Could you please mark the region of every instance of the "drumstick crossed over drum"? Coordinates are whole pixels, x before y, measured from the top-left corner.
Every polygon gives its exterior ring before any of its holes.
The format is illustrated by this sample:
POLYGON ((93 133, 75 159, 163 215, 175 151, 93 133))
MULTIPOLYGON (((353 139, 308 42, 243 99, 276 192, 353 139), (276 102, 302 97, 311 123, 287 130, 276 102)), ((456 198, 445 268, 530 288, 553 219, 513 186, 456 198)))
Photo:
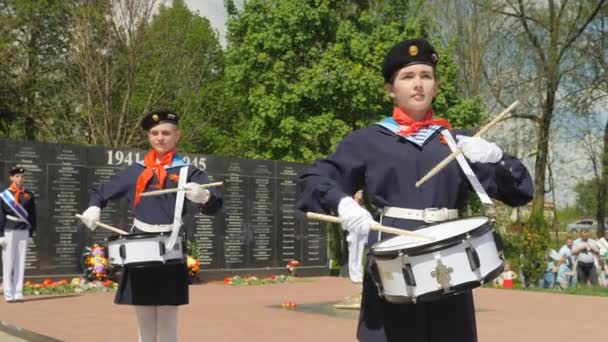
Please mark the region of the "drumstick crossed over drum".
MULTIPOLYGON (((173 188, 169 189, 166 189, 155 191, 146 192, 141 194, 141 196, 152 196, 182 191, 186 190, 183 188, 173 188)), ((114 232, 123 235, 129 235, 129 233, 118 228, 96 221, 95 224, 100 227, 114 232)), ((204 184, 200 184, 200 188, 206 188, 224 185, 222 181, 218 182, 204 184)), ((75 216, 78 218, 82 218, 82 215, 76 214, 75 216)))
MULTIPOLYGON (((459 154, 463 152, 459 149, 457 149, 432 169, 415 184, 416 188, 418 188, 425 182, 436 174, 459 155, 459 154)), ((473 137, 479 137, 483 134, 490 128, 500 121, 505 119, 509 117, 509 113, 518 105, 519 101, 516 101, 507 108, 495 118, 477 132, 473 137)))
MULTIPOLYGON (((429 240, 435 240, 435 238, 421 234, 401 229, 390 227, 385 226, 378 224, 372 224, 369 229, 396 235, 407 236, 414 238, 424 239, 429 240)), ((329 222, 336 223, 342 223, 339 217, 311 212, 306 213, 307 218, 312 219, 329 222)))

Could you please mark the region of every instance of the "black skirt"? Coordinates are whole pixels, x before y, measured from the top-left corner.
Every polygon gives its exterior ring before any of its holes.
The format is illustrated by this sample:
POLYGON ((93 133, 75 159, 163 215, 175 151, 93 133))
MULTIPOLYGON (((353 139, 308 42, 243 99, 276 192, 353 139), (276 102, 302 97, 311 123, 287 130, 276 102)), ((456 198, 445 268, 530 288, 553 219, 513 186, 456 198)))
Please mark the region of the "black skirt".
POLYGON ((369 257, 364 278, 361 308, 357 336, 361 342, 477 342, 475 315, 472 292, 470 290, 462 294, 446 297, 435 302, 414 304, 393 304, 385 301, 379 297, 377 288, 371 277, 370 261, 374 257, 369 257))
POLYGON ((127 267, 123 268, 115 299, 115 304, 136 305, 183 305, 189 303, 188 280, 188 274, 186 266, 184 263, 153 266, 139 267, 127 267))

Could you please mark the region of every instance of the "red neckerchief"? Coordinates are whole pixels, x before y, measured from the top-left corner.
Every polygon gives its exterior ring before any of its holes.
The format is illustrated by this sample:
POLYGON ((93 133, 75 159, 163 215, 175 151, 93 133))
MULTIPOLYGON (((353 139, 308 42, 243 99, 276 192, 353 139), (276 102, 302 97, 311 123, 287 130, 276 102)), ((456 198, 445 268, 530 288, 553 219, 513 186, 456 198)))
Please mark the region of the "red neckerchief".
POLYGON ((399 134, 406 136, 416 133, 420 129, 433 125, 437 125, 442 126, 448 129, 452 129, 451 125, 447 119, 438 118, 433 120, 433 113, 432 109, 429 109, 421 121, 414 121, 408 114, 402 111, 399 107, 395 106, 393 113, 393 118, 399 125, 404 126, 409 126, 405 129, 402 129, 399 134))
POLYGON ((134 206, 137 206, 141 198, 141 194, 145 189, 148 183, 152 178, 154 174, 154 169, 156 169, 156 174, 159 181, 157 188, 162 189, 167 173, 164 166, 172 163, 175 152, 175 148, 165 155, 161 161, 157 164, 156 151, 152 150, 144 157, 144 164, 146 168, 144 170, 137 179, 135 196, 134 201, 134 206))
POLYGON ((19 204, 19 199, 20 195, 23 195, 23 198, 26 199, 30 196, 26 193, 24 188, 19 189, 14 183, 11 183, 10 188, 10 190, 14 192, 15 202, 17 204, 19 204))

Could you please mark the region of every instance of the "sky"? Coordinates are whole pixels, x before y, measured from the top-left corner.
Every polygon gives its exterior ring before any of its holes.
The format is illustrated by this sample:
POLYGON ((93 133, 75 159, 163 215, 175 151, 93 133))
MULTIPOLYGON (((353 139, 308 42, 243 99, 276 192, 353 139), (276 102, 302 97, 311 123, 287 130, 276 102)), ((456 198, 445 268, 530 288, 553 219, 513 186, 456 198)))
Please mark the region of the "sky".
MULTIPOLYGON (((557 154, 556 158, 560 160, 559 164, 554 171, 555 183, 555 188, 558 208, 573 204, 576 199, 573 187, 581 178, 588 179, 592 178, 591 165, 586 153, 581 145, 569 139, 567 133, 561 132, 564 137, 555 142, 557 154)), ((199 12, 201 16, 205 17, 210 21, 212 26, 217 30, 220 36, 220 42, 225 48, 226 44, 225 38, 227 14, 222 0, 185 0, 188 7, 193 10, 199 12)), ((525 164, 532 173, 534 169, 534 159, 531 157, 524 160, 525 164)), ((242 6, 243 0, 235 0, 236 6, 242 6)))
MULTIPOLYGON (((223 0, 185 0, 186 5, 193 11, 198 11, 200 15, 208 19, 213 27, 220 33, 220 41, 223 46, 225 46, 225 34, 226 30, 225 26, 227 18, 227 13, 224 7, 223 0)), ((236 0, 235 3, 238 4, 242 3, 242 0, 236 0)))

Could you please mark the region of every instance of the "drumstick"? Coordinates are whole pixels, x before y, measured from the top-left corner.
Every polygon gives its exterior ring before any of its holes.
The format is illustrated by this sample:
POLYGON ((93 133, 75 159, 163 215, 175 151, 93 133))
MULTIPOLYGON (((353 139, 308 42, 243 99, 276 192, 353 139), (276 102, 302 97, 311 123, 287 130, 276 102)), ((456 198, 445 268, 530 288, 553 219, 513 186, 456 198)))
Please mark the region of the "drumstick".
MULTIPOLYGON (((175 188, 160 190, 145 192, 140 195, 143 197, 148 196, 152 196, 181 191, 182 191, 186 190, 182 187, 183 188, 175 188)), ((210 183, 200 185, 201 188, 207 188, 212 187, 219 186, 223 185, 223 181, 218 182, 210 183)))
MULTIPOLYGON (((462 151, 459 149, 457 149, 432 169, 415 184, 416 188, 418 188, 425 182, 429 179, 436 174, 459 155, 462 151)), ((498 122, 508 117, 507 114, 510 112, 518 105, 519 101, 516 101, 507 108, 495 118, 477 132, 473 137, 479 137, 498 122)))
MULTIPOLYGON (((374 230, 392 234, 412 237, 417 238, 431 240, 435 238, 424 235, 401 229, 385 226, 378 224, 372 224, 370 227, 371 230, 374 230)), ((336 223, 342 223, 339 217, 311 212, 306 213, 307 218, 312 219, 329 222, 336 223)))
MULTIPOLYGON (((97 221, 96 224, 97 225, 101 227, 119 234, 124 235, 129 235, 129 233, 120 229, 114 227, 97 221)), ((77 214, 74 216, 81 219, 83 216, 79 214, 77 214)))

